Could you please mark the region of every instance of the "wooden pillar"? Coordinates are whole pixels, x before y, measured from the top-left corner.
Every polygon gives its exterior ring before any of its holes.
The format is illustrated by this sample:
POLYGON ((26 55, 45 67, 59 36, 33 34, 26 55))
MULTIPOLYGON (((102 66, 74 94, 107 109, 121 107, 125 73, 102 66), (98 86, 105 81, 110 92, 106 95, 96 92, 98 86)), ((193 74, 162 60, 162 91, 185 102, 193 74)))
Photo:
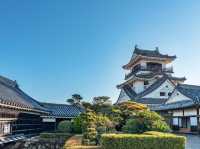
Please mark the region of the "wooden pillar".
POLYGON ((199 134, 200 132, 200 124, 199 119, 200 121, 199 114, 199 107, 195 108, 197 109, 197 130, 199 134))

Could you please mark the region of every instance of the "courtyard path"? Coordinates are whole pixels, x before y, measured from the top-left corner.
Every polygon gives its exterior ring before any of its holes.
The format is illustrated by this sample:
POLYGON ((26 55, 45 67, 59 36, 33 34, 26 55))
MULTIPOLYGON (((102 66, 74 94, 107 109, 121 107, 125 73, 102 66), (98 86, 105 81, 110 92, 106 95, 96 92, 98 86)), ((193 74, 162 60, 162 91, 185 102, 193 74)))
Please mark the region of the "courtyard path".
POLYGON ((198 135, 186 135, 187 138, 186 149, 200 149, 200 136, 198 135))
POLYGON ((70 138, 68 140, 65 144, 64 147, 66 149, 98 149, 101 147, 95 146, 82 146, 82 137, 84 136, 80 135, 75 135, 70 138))

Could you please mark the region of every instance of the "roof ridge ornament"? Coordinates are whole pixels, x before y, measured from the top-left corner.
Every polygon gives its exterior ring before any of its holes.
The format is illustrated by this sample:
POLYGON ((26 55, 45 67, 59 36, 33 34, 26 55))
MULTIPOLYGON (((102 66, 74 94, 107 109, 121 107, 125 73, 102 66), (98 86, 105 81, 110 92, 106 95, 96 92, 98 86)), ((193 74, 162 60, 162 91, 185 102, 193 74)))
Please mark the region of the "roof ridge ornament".
POLYGON ((134 47, 136 51, 137 48, 138 50, 138 45, 136 43, 134 47))
POLYGON ((155 47, 155 50, 158 54, 159 52, 159 47, 157 47, 159 46, 155 47))

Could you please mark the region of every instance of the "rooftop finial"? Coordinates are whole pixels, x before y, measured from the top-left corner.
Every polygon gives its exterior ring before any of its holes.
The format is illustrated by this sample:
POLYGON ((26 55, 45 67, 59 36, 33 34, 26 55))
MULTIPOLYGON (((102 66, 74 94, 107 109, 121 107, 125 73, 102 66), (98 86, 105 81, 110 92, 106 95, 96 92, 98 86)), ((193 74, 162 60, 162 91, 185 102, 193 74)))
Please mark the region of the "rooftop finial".
POLYGON ((155 47, 155 51, 159 52, 159 47, 155 47))
POLYGON ((138 47, 137 43, 136 45, 135 43, 135 49, 139 48, 138 47))

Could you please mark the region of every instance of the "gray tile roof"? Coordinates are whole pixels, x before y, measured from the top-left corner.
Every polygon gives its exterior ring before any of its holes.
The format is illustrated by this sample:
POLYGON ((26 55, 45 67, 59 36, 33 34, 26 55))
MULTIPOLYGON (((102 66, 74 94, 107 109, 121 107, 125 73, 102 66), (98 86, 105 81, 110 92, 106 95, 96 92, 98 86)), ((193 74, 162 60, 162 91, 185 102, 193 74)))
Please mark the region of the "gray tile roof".
POLYGON ((38 110, 42 112, 47 112, 45 108, 40 105, 40 103, 25 93, 21 90, 16 82, 2 76, 0 76, 0 103, 8 105, 15 106, 21 108, 27 108, 31 110, 38 110))
POLYGON ((163 83, 168 79, 169 79, 167 75, 164 75, 163 77, 159 79, 150 86, 145 90, 142 92, 138 94, 128 85, 125 85, 122 87, 127 95, 128 95, 131 100, 141 103, 148 104, 162 104, 167 101, 165 100, 167 99, 159 98, 142 98, 146 95, 150 93, 156 89, 163 83))
POLYGON ((160 98, 141 98, 134 101, 144 104, 157 104, 155 105, 160 104, 158 105, 163 104, 167 101, 167 99, 161 98, 160 98))
POLYGON ((170 56, 166 54, 161 54, 158 49, 156 50, 148 50, 140 49, 136 47, 135 48, 135 49, 131 58, 129 62, 127 63, 129 64, 124 65, 123 68, 126 69, 130 66, 131 63, 132 65, 132 61, 133 63, 135 59, 135 55, 138 55, 143 56, 156 58, 169 59, 172 61, 172 60, 176 59, 176 56, 170 56))
POLYGON ((189 100, 184 100, 182 101, 181 101, 173 103, 164 104, 157 106, 153 106, 152 105, 151 110, 158 111, 170 110, 175 109, 179 109, 189 107, 191 107, 195 105, 193 101, 189 100))
POLYGON ((123 88, 125 92, 130 98, 130 99, 134 99, 137 95, 135 91, 130 87, 132 86, 127 85, 126 84, 123 88))
POLYGON ((177 85, 176 89, 181 93, 187 97, 191 98, 194 102, 195 103, 199 104, 200 102, 200 86, 192 85, 184 84, 180 84, 178 85, 177 85))
POLYGON ((72 105, 62 104, 46 103, 41 103, 44 107, 48 109, 51 112, 47 115, 44 116, 57 117, 65 117, 72 118, 78 116, 82 111, 83 113, 83 109, 77 106, 72 105))
POLYGON ((179 81, 185 81, 187 79, 184 77, 178 77, 170 76, 168 77, 172 80, 179 81))
POLYGON ((177 109, 189 107, 197 105, 200 105, 200 86, 191 85, 185 84, 180 84, 176 86, 175 90, 179 91, 182 94, 191 99, 192 100, 185 100, 172 103, 163 104, 159 106, 155 107, 152 108, 152 110, 160 111, 164 110, 177 109))
POLYGON ((152 57, 167 58, 174 59, 177 57, 175 56, 171 56, 164 54, 162 54, 158 51, 160 50, 148 50, 140 49, 136 47, 134 51, 134 54, 145 56, 152 57))

